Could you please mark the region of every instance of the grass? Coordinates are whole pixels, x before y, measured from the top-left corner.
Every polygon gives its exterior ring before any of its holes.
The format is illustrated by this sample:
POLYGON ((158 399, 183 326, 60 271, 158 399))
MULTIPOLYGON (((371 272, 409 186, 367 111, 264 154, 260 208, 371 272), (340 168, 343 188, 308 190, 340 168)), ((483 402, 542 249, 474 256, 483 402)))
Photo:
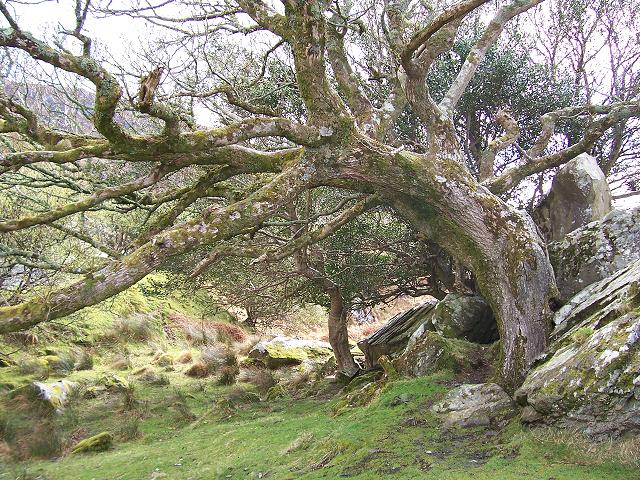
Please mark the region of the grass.
MULTIPOLYGON (((263 478, 284 479, 332 479, 342 477, 361 479, 395 478, 402 479, 510 480, 514 478, 569 480, 630 479, 639 478, 638 466, 601 458, 590 459, 574 449, 584 445, 561 441, 559 437, 524 431, 515 423, 499 434, 481 429, 443 432, 428 406, 446 391, 443 375, 413 380, 403 380, 387 385, 379 396, 368 406, 353 408, 338 416, 332 416, 333 400, 328 402, 319 400, 277 401, 243 405, 229 415, 213 416, 193 429, 187 419, 179 420, 184 413, 170 407, 176 400, 175 390, 143 385, 135 393, 150 407, 138 422, 142 437, 125 443, 118 443, 113 450, 105 453, 66 457, 61 460, 30 464, 29 474, 53 480, 128 479, 164 478, 177 479, 228 479, 263 478), (392 400, 400 395, 410 401, 399 405, 392 400)), ((180 407, 201 416, 230 389, 206 383, 203 388, 192 380, 180 385, 180 407)), ((92 432, 113 429, 113 415, 97 400, 85 409, 78 421, 92 432)))
MULTIPOLYGON (((282 388, 268 371, 242 368, 239 385, 220 385, 219 374, 205 378, 188 378, 183 371, 200 358, 195 349, 184 352, 189 346, 185 337, 165 338, 157 321, 168 308, 191 318, 205 318, 204 302, 187 298, 161 300, 150 295, 165 284, 160 281, 141 284, 138 291, 117 297, 111 307, 85 309, 91 329, 78 325, 77 339, 97 339, 121 317, 134 318, 139 314, 150 314, 150 329, 131 341, 97 345, 89 357, 75 362, 66 379, 90 385, 107 373, 130 380, 133 388, 76 399, 56 425, 64 453, 81 439, 106 431, 114 435, 115 447, 107 452, 81 455, 64 455, 56 460, 33 460, 21 463, 2 463, 3 437, 8 432, 18 415, 0 409, 0 480, 129 480, 150 479, 193 480, 204 479, 366 479, 511 480, 515 478, 543 480, 640 479, 637 440, 595 446, 574 432, 551 430, 524 430, 516 420, 501 432, 483 428, 445 431, 429 407, 450 389, 451 375, 443 372, 425 378, 393 381, 376 392, 371 402, 362 406, 345 407, 344 397, 293 399, 289 390, 262 401, 273 386, 282 388), (170 383, 166 386, 144 381, 144 376, 132 373, 144 367, 170 383), (175 359, 192 356, 192 360, 163 365, 152 361, 158 350, 175 359), (93 359, 92 369, 80 370, 75 365, 89 367, 89 358, 93 359)), ((40 372, 25 365, 0 369, 0 384, 25 384, 40 372)), ((237 374, 236 361, 225 348, 208 356, 216 370, 233 368, 229 381, 237 374)), ((43 345, 25 345, 22 355, 41 358, 43 345)), ((60 378, 48 370, 49 381, 60 378)), ((301 376, 299 391, 308 385, 301 376)))

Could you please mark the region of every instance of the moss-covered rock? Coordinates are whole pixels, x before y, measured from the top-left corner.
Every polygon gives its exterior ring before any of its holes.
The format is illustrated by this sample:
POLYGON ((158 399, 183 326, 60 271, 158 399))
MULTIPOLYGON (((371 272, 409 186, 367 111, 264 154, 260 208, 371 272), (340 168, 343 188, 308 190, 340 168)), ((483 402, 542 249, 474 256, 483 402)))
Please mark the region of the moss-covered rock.
POLYGON ((565 302, 587 286, 603 279, 628 266, 631 262, 640 259, 640 207, 629 210, 614 210, 601 220, 587 225, 567 235, 560 241, 550 243, 548 247, 551 262, 553 266, 561 301, 565 302))
POLYGON ((57 411, 61 413, 69 398, 79 387, 78 383, 63 379, 58 381, 49 383, 35 382, 24 385, 11 391, 11 396, 15 397, 23 395, 31 400, 44 402, 57 411))
POLYGON ((457 373, 472 370, 482 364, 485 352, 483 346, 463 340, 446 338, 435 332, 427 331, 421 338, 414 343, 410 344, 395 362, 396 368, 401 374, 411 376, 426 376, 441 370, 450 370, 457 373))
MULTIPOLYGON (((172 355, 165 352, 157 352, 154 356, 152 362, 155 364, 159 366, 168 366, 173 365, 174 361, 174 359, 172 355)), ((187 363, 189 362, 184 362, 187 363)))
POLYGON ((539 415, 533 415, 529 408, 525 421, 581 428, 585 433, 597 438, 605 438, 631 432, 640 432, 640 297, 637 286, 640 281, 640 260, 615 275, 593 285, 579 294, 564 308, 556 314, 557 326, 551 337, 552 341, 546 361, 533 369, 516 395, 517 402, 532 408, 539 415))
POLYGON ((249 353, 249 357, 258 360, 270 369, 276 369, 285 366, 298 365, 305 364, 312 367, 316 367, 321 365, 329 359, 333 354, 329 344, 325 342, 297 339, 279 336, 269 341, 262 341, 257 343, 249 353))
POLYGON ((101 433, 81 441, 75 446, 71 452, 71 454, 94 452, 100 452, 105 451, 111 448, 113 444, 113 436, 108 432, 101 432, 101 433))
POLYGON ((432 407, 433 412, 443 414, 445 426, 452 427, 501 426, 511 417, 515 414, 515 407, 511 398, 499 385, 491 383, 483 384, 465 384, 450 391, 443 400, 432 407))
POLYGON ((99 379, 99 384, 103 385, 107 390, 114 390, 125 389, 129 388, 129 382, 125 379, 115 374, 111 373, 106 373, 99 379))

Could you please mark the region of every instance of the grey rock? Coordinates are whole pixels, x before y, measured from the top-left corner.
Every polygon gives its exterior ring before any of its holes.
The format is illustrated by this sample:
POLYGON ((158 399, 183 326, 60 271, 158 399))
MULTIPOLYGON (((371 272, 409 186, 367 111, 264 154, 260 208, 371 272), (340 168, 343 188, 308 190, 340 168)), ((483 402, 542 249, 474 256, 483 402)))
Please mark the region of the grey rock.
POLYGON ((447 295, 444 299, 437 304, 431 316, 431 323, 435 331, 444 337, 451 338, 458 338, 477 343, 490 343, 498 339, 497 325, 490 307, 480 296, 472 296, 452 293, 447 295))
POLYGON ((590 284, 597 282, 613 274, 636 260, 640 259, 640 207, 628 210, 614 210, 599 221, 591 223, 567 235, 561 241, 549 243, 548 248, 551 262, 553 266, 560 295, 559 299, 563 303, 590 284))
POLYGON ((395 362, 396 369, 403 375, 419 377, 428 375, 440 370, 450 370, 457 373, 471 370, 482 364, 485 352, 483 346, 463 340, 446 338, 435 332, 428 331, 415 342, 411 342, 395 362))
POLYGON ((431 313, 438 301, 434 299, 400 313, 393 317, 377 331, 358 342, 358 346, 365 356, 365 361, 367 368, 372 368, 379 365, 378 360, 383 355, 391 356, 405 349, 410 339, 419 328, 423 332, 426 330, 434 330, 430 323, 431 313))
POLYGON ((451 390, 441 402, 433 405, 432 410, 437 413, 443 414, 444 423, 446 427, 465 427, 499 425, 515 414, 515 408, 512 400, 509 396, 499 385, 492 383, 466 384, 451 390))
POLYGON ((583 153, 564 165, 558 172, 554 179, 549 193, 540 203, 534 212, 533 217, 548 241, 554 241, 559 240, 572 231, 595 220, 599 220, 611 211, 611 193, 604 174, 593 157, 587 154, 583 153))
POLYGON ((543 423, 579 429, 597 440, 640 431, 640 387, 636 381, 640 372, 640 261, 636 261, 623 270, 589 287, 577 295, 560 311, 556 313, 556 328, 552 334, 548 360, 532 369, 521 388, 515 394, 517 400, 534 410, 539 417, 529 410, 524 419, 530 423, 543 423))
POLYGON ((251 349, 248 356, 256 359, 269 368, 275 369, 286 366, 304 365, 311 368, 320 368, 333 354, 331 347, 327 342, 312 340, 291 338, 282 336, 278 336, 268 341, 260 341, 251 349))

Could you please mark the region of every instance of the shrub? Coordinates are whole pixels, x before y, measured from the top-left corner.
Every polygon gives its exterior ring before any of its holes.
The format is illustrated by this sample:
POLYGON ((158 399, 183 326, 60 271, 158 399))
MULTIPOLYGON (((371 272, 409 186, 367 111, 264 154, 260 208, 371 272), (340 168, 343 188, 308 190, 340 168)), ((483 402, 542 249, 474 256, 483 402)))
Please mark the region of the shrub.
POLYGON ((214 330, 218 332, 219 340, 221 335, 226 335, 235 342, 240 342, 244 341, 247 337, 247 333, 240 327, 232 324, 221 322, 212 322, 211 325, 214 330))
POLYGON ((129 383, 129 385, 118 388, 118 392, 120 403, 120 411, 123 412, 130 411, 134 411, 140 407, 141 401, 136 398, 135 393, 135 387, 133 383, 129 383))
POLYGON ((51 458, 57 456, 62 452, 63 444, 59 429, 51 419, 46 419, 36 424, 32 432, 23 438, 25 450, 29 457, 44 458, 51 458))
POLYGON ((187 397, 181 390, 175 389, 171 398, 170 399, 171 405, 177 414, 178 420, 186 422, 193 422, 197 418, 195 414, 191 411, 187 403, 187 397))
POLYGON ((128 441, 140 438, 144 435, 140 430, 140 420, 139 415, 132 415, 118 416, 118 424, 114 430, 114 436, 123 441, 128 441))

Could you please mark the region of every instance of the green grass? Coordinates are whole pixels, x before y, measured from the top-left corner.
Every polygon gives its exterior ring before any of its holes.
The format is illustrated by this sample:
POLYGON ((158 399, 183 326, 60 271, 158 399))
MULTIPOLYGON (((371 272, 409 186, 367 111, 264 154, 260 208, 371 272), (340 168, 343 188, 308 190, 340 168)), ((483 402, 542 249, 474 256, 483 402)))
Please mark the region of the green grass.
MULTIPOLYGON (((131 372, 150 363, 158 346, 174 355, 188 346, 179 339, 172 342, 158 334, 161 328, 159 322, 149 343, 122 343, 96 346, 93 370, 73 371, 66 378, 89 386, 110 372, 134 382, 134 410, 123 411, 121 395, 112 393, 75 401, 56 422, 65 440, 82 430, 80 438, 108 431, 115 435, 115 447, 108 452, 64 457, 57 460, 34 460, 20 464, 2 464, 0 443, 0 480, 42 480, 251 479, 330 479, 343 478, 364 479, 511 480, 516 478, 542 480, 640 479, 638 464, 623 463, 613 455, 588 455, 581 452, 580 443, 563 442, 561 437, 524 431, 516 419, 500 432, 482 428, 445 431, 429 407, 450 389, 451 375, 444 372, 424 378, 391 382, 382 388, 367 406, 345 407, 344 395, 331 400, 307 399, 299 400, 283 399, 231 406, 223 400, 235 388, 218 386, 214 378, 199 380, 184 376, 184 365, 176 365, 174 370, 152 365, 153 370, 169 378, 170 385, 156 386, 143 383, 131 372), (131 361, 130 369, 111 372, 111 360, 116 353, 125 354, 131 361), (141 435, 127 426, 134 421, 141 435)), ((165 295, 167 279, 159 275, 112 300, 68 318, 75 335, 47 338, 39 345, 26 347, 22 354, 35 358, 44 355, 43 347, 66 348, 71 340, 99 338, 118 316, 136 313, 178 311, 198 319, 213 311, 204 298, 165 295)), ((23 384, 34 378, 11 367, 0 369, 0 383, 23 384)), ((14 420, 31 421, 27 413, 8 413, 14 420)), ((2 345, 2 351, 12 351, 13 345, 2 345)))
MULTIPOLYGON (((140 425, 144 435, 141 439, 117 444, 113 450, 105 453, 66 457, 58 461, 48 461, 30 464, 30 473, 54 480, 97 480, 165 478, 172 479, 237 479, 256 478, 291 479, 331 479, 344 477, 356 479, 396 478, 401 479, 510 479, 628 479, 640 478, 636 467, 607 462, 585 461, 569 448, 540 441, 514 423, 500 433, 480 429, 444 432, 428 406, 445 392, 444 377, 440 375, 414 380, 398 381, 386 386, 378 397, 368 406, 353 408, 338 416, 332 416, 333 400, 328 402, 316 400, 280 401, 241 406, 230 416, 210 416, 208 422, 193 428, 178 421, 170 406, 171 388, 142 386, 136 393, 151 405, 140 425), (409 402, 394 406, 393 398, 398 397, 409 398, 409 402)), ((178 386, 187 395, 190 408, 198 414, 204 414, 229 388, 206 386, 186 382, 178 386)), ((114 427, 113 411, 97 400, 80 414, 79 423, 90 428, 93 433, 114 427)))

